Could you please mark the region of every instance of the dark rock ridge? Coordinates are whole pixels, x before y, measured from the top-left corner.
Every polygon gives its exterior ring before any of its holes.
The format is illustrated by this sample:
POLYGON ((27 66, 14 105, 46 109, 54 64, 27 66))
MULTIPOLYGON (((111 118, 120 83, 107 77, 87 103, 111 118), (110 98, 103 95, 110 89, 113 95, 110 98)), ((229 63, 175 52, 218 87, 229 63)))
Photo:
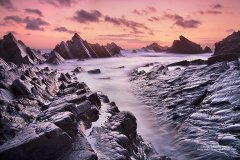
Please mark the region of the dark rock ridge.
POLYGON ((162 52, 167 50, 168 48, 169 47, 165 47, 161 46, 158 44, 154 42, 154 43, 151 44, 147 46, 142 48, 142 49, 147 50, 152 50, 156 52, 162 52))
POLYGON ((179 40, 174 40, 172 45, 167 51, 167 52, 176 53, 194 54, 206 53, 206 51, 209 51, 208 47, 204 48, 207 50, 203 50, 201 46, 200 45, 189 40, 183 36, 181 36, 180 35, 179 40))
POLYGON ((203 53, 212 53, 212 51, 210 47, 206 46, 203 50, 203 53))
POLYGON ((121 48, 114 43, 108 44, 106 45, 108 46, 102 46, 98 44, 91 44, 84 40, 76 33, 75 33, 71 40, 65 41, 67 42, 62 42, 55 47, 54 51, 58 53, 65 59, 69 59, 76 58, 80 59, 89 58, 94 58, 111 57, 120 53, 121 48))
POLYGON ((223 39, 222 41, 215 43, 215 51, 213 55, 208 59, 208 63, 211 64, 218 63, 216 62, 231 61, 238 60, 238 58, 240 55, 240 31, 236 32, 235 32, 232 34, 223 39))
MULTIPOLYGON (((173 138, 172 142, 176 147, 174 152, 180 151, 180 155, 185 157, 181 159, 240 159, 240 136, 239 138, 240 121, 239 117, 240 113, 240 93, 239 89, 240 83, 240 64, 238 59, 230 62, 216 62, 208 66, 204 61, 194 61, 185 61, 179 62, 166 66, 156 65, 148 72, 141 72, 137 70, 133 72, 131 78, 134 87, 134 91, 140 98, 143 102, 150 106, 153 106, 153 111, 156 115, 158 120, 159 127, 170 128, 166 132, 170 134, 173 132, 173 138), (195 65, 198 63, 202 65, 195 65)), ((178 157, 178 154, 172 157, 178 157)))
POLYGON ((64 59, 60 54, 54 51, 52 51, 49 55, 49 56, 46 61, 48 63, 56 65, 63 63, 64 59))
MULTIPOLYGON (((84 82, 75 81, 75 73, 59 73, 48 68, 40 68, 30 65, 22 64, 17 66, 0 59, 0 159, 9 160, 17 159, 20 160, 49 160, 47 159, 71 160, 124 159, 130 159, 131 156, 138 160, 143 156, 149 159, 157 158, 161 160, 165 158, 158 155, 152 146, 144 141, 136 132, 137 127, 136 118, 130 112, 120 112, 115 103, 110 101, 106 95, 99 94, 91 91, 84 82), (102 113, 107 114, 104 124, 99 127, 94 126, 91 130, 92 123, 98 120, 100 116, 99 112, 104 105, 102 113), (96 143, 91 145, 87 139, 85 129, 90 129, 95 139, 96 143)), ((79 71, 83 69, 78 68, 79 71)))
POLYGON ((28 47, 21 41, 19 40, 18 42, 12 33, 9 33, 3 37, 4 38, 0 40, 0 57, 4 59, 4 60, 8 62, 12 62, 18 65, 21 64, 40 64, 45 62, 45 58, 41 55, 40 51, 35 50, 28 47))
POLYGON ((227 54, 237 54, 239 57, 240 53, 240 31, 236 32, 234 32, 230 35, 223 39, 222 41, 215 43, 215 48, 214 55, 227 54))

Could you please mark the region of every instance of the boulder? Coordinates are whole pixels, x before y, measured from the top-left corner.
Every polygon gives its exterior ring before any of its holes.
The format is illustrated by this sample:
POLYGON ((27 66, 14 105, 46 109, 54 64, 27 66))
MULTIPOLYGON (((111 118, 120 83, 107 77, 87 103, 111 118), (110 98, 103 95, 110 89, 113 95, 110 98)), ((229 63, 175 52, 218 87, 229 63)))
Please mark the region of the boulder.
POLYGON ((92 69, 94 70, 89 70, 88 73, 91 74, 100 74, 101 72, 101 70, 99 69, 92 69))
POLYGON ((54 115, 49 118, 49 122, 52 122, 53 123, 67 133, 72 137, 77 134, 77 122, 75 117, 71 112, 67 111, 63 112, 60 112, 54 115))
POLYGON ((165 47, 161 46, 158 44, 154 42, 154 43, 151 44, 147 46, 142 48, 142 49, 147 50, 152 50, 156 52, 162 52, 167 50, 168 48, 169 47, 165 47))
POLYGON ((174 40, 173 44, 172 45, 167 51, 167 52, 176 53, 195 54, 203 53, 203 50, 201 46, 200 45, 193 42, 189 40, 183 36, 180 36, 179 39, 181 40, 174 40))
POLYGON ((214 55, 227 54, 237 54, 239 57, 240 53, 240 31, 236 32, 234 32, 230 35, 223 39, 222 41, 215 43, 215 48, 214 55))
POLYGON ((212 53, 212 51, 210 47, 206 46, 203 50, 203 53, 212 53))
POLYGON ((31 88, 31 84, 25 81, 22 81, 21 79, 17 79, 13 81, 11 88, 19 95, 32 95, 31 88))
POLYGON ((78 73, 83 72, 85 70, 81 67, 77 67, 71 72, 78 73))
POLYGON ((20 159, 29 160, 36 160, 55 159, 60 155, 62 154, 64 150, 69 148, 71 145, 72 140, 70 136, 65 132, 54 124, 49 122, 44 123, 32 124, 21 131, 19 134, 9 141, 0 146, 0 155, 1 159, 10 160, 17 159, 22 160, 20 159))
POLYGON ((49 56, 46 62, 52 64, 57 65, 63 63, 64 59, 58 52, 54 51, 52 51, 49 56))

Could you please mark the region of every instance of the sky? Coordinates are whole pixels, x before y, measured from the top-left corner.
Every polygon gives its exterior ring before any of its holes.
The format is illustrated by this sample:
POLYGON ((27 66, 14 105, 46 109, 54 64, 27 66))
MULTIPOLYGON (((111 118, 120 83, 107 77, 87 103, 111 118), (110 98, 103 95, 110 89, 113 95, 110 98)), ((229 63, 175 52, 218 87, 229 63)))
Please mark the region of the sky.
POLYGON ((44 48, 54 48, 59 42, 71 39, 74 33, 78 33, 81 37, 91 43, 98 43, 104 45, 110 42, 114 42, 124 48, 140 48, 156 41, 160 46, 171 46, 172 42, 181 35, 186 37, 191 40, 200 44, 204 47, 206 45, 213 47, 215 42, 217 42, 233 32, 239 30, 240 26, 240 21, 239 17, 240 13, 240 0, 147 0, 0 0, 0 33, 1 37, 11 31, 17 38, 21 40, 27 45, 33 48, 39 49, 44 48))

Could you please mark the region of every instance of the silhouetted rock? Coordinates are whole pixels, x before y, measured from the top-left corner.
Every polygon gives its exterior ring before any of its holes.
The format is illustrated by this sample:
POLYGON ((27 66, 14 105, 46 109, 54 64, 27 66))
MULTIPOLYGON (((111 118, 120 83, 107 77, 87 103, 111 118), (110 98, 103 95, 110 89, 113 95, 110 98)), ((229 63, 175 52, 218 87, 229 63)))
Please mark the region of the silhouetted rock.
POLYGON ((120 54, 120 51, 123 49, 117 45, 113 42, 112 43, 108 43, 106 46, 106 47, 111 54, 112 55, 120 54))
POLYGON ((4 59, 7 62, 12 62, 18 65, 23 63, 28 64, 40 64, 45 62, 45 58, 41 55, 39 51, 34 50, 26 46, 23 42, 19 40, 19 41, 16 40, 12 33, 8 33, 10 34, 5 35, 1 41, 0 42, 0 57, 4 59))
POLYGON ((64 59, 58 52, 54 51, 52 51, 49 56, 46 62, 49 63, 56 65, 63 63, 64 59))
POLYGON ((70 40, 66 42, 62 42, 55 47, 54 51, 58 52, 63 58, 68 59, 78 58, 79 59, 89 58, 108 57, 112 57, 112 56, 120 53, 121 48, 114 43, 109 44, 108 43, 106 47, 98 44, 91 44, 84 40, 76 33, 75 33, 71 40, 70 40))
POLYGON ((215 43, 215 48, 214 55, 227 54, 237 54, 239 57, 240 53, 240 31, 236 32, 234 32, 230 35, 223 39, 222 41, 215 43))
POLYGON ((154 42, 154 43, 151 44, 147 46, 142 48, 142 49, 147 50, 152 50, 156 52, 162 52, 167 50, 168 48, 169 47, 165 47, 161 46, 158 44, 154 42))
POLYGON ((174 41, 172 45, 167 51, 173 53, 179 53, 192 54, 196 54, 203 53, 203 50, 201 46, 200 45, 193 42, 189 40, 183 36, 180 36, 179 39, 181 40, 174 40, 174 41))
POLYGON ((206 46, 203 50, 203 53, 212 53, 212 51, 210 47, 206 46))

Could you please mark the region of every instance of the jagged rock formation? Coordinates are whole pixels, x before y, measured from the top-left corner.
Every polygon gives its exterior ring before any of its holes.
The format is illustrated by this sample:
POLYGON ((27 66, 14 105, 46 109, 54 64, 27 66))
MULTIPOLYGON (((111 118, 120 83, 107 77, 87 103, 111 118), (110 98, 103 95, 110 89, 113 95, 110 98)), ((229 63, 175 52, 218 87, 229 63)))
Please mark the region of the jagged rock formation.
POLYGON ((21 41, 17 41, 12 33, 10 33, 6 35, 0 41, 0 57, 4 59, 4 60, 8 62, 12 62, 18 65, 21 64, 40 64, 45 62, 45 58, 41 55, 40 51, 37 51, 28 47, 21 41))
POLYGON ((178 38, 181 40, 174 40, 172 45, 167 51, 167 52, 176 53, 194 54, 204 53, 202 47, 200 45, 193 42, 189 40, 183 36, 182 35, 178 38))
POLYGON ((76 58, 80 59, 89 58, 94 58, 111 57, 115 55, 120 53, 121 48, 114 43, 109 44, 106 46, 102 46, 98 44, 91 44, 84 40, 76 33, 75 34, 72 38, 73 39, 66 42, 62 42, 55 47, 54 51, 58 52, 64 59, 69 59, 76 58))
POLYGON ((203 50, 203 53, 212 53, 212 51, 210 47, 206 46, 203 50))
POLYGON ((113 42, 112 43, 108 43, 106 46, 106 48, 110 51, 112 55, 120 54, 120 51, 123 49, 117 45, 113 42))
POLYGON ((222 41, 215 43, 215 50, 213 55, 208 60, 208 64, 213 64, 218 62, 227 61, 231 61, 238 60, 238 58, 240 55, 240 31, 236 32, 235 32, 232 34, 223 39, 222 41))
POLYGON ((239 89, 240 83, 240 77, 239 61, 237 60, 230 62, 220 62, 209 65, 191 65, 192 62, 184 63, 184 67, 179 67, 178 65, 183 63, 175 63, 174 65, 166 66, 155 66, 148 72, 133 71, 131 79, 133 83, 135 92, 142 101, 153 107, 153 111, 157 117, 159 126, 166 128, 169 128, 168 133, 174 132, 174 136, 173 143, 177 151, 180 151, 181 156, 186 156, 181 159, 239 159, 240 139, 239 135, 240 127, 239 121, 240 107, 240 102, 239 98, 240 93, 239 89))
POLYGON ((142 48, 144 50, 152 50, 156 52, 162 52, 167 50, 168 48, 169 47, 165 47, 161 46, 158 44, 154 42, 154 43, 151 44, 147 46, 142 48))
MULTIPOLYGON (((9 160, 16 159, 33 160, 61 159, 66 160, 94 160, 101 159, 101 155, 105 155, 105 159, 117 159, 121 158, 128 159, 132 157, 139 160, 142 156, 152 159, 156 157, 161 160, 166 157, 159 156, 152 146, 146 143, 136 132, 137 126, 135 116, 128 112, 120 112, 114 102, 110 102, 107 96, 97 93, 91 91, 84 82, 79 82, 75 81, 75 73, 59 73, 48 68, 40 68, 25 64, 17 65, 9 64, 0 58, 0 159, 9 160), (91 145, 87 139, 85 133, 86 129, 91 129, 95 132, 95 128, 91 128, 93 122, 99 120, 99 112, 103 103, 106 108, 103 112, 107 112, 107 117, 103 124, 96 129, 102 132, 94 135, 96 142, 102 149, 93 150, 94 145, 91 145), (111 142, 108 140, 111 136, 111 142), (110 143, 101 143, 108 141, 110 143)), ((58 53, 54 53, 57 60, 58 58, 58 53)), ((77 71, 84 70, 79 67, 77 71)))
POLYGON ((234 32, 230 35, 223 39, 222 41, 215 43, 215 48, 214 55, 227 54, 233 54, 240 55, 240 31, 236 32, 234 32))
POLYGON ((60 54, 54 51, 52 51, 49 55, 49 56, 46 61, 48 63, 56 65, 63 63, 64 59, 60 54))

